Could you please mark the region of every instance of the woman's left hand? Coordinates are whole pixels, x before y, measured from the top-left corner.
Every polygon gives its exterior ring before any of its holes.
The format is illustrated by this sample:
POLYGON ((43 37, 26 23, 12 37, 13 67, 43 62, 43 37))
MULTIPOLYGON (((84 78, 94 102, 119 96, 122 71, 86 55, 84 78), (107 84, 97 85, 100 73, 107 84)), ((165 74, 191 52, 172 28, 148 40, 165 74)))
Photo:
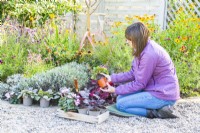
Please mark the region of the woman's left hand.
POLYGON ((115 87, 111 86, 108 82, 107 85, 107 89, 105 89, 99 88, 104 92, 115 93, 115 87))

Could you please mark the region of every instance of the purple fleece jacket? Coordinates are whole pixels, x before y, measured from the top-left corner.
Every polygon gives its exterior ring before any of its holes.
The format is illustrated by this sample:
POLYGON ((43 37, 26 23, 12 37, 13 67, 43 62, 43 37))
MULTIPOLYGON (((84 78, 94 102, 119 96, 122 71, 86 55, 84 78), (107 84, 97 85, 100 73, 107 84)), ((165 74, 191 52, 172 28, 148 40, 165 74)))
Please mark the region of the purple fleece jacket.
POLYGON ((137 57, 135 57, 132 63, 132 66, 130 71, 111 75, 111 81, 114 83, 120 83, 127 82, 123 84, 116 87, 116 92, 114 93, 121 95, 133 93, 139 91, 145 91, 150 93, 154 96, 161 99, 168 100, 178 100, 180 97, 180 93, 178 79, 177 77, 175 68, 173 63, 169 55, 160 45, 155 42, 151 40, 149 40, 145 48, 140 55, 140 59, 137 57))

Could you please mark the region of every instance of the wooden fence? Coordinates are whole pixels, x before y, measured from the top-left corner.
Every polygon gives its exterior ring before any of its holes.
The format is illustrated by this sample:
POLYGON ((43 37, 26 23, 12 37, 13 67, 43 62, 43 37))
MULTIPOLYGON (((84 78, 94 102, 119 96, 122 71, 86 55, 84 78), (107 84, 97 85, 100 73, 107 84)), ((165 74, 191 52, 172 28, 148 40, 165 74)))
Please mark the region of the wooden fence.
MULTIPOLYGON (((168 0, 167 3, 168 1, 167 6, 168 4, 167 8, 168 7, 167 9, 166 20, 163 20, 168 24, 175 19, 175 16, 178 9, 182 8, 186 14, 190 14, 188 13, 191 12, 191 11, 199 17, 200 17, 200 1, 198 0, 168 0)), ((169 26, 167 25, 166 25, 167 27, 169 26)))

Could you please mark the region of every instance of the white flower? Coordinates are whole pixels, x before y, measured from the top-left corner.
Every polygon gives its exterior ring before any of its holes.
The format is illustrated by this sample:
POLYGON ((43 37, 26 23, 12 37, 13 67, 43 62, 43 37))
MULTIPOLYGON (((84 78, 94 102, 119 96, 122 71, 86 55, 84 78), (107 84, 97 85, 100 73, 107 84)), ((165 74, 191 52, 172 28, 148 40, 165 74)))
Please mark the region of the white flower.
POLYGON ((11 96, 9 92, 8 91, 5 95, 8 100, 11 96))

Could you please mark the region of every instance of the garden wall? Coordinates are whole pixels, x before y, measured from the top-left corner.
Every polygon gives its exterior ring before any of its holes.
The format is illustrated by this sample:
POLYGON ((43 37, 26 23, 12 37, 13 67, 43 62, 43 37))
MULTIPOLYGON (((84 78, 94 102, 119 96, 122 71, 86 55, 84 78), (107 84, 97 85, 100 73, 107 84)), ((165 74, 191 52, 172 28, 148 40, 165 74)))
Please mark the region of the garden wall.
MULTIPOLYGON (((165 18, 164 18, 166 13, 165 4, 166 6, 165 0, 102 0, 97 9, 91 16, 91 30, 93 33, 98 32, 100 28, 108 34, 109 34, 110 28, 110 27, 113 23, 114 22, 118 21, 122 22, 125 21, 125 17, 132 17, 135 15, 145 15, 143 14, 154 15, 155 13, 155 20, 163 29, 165 26, 165 18)), ((83 36, 83 35, 86 30, 86 16, 84 12, 83 12, 78 15, 78 20, 76 24, 76 28, 78 32, 79 35, 83 36)), ((80 0, 83 4, 83 9, 86 9, 86 5, 84 1, 85 0, 80 0)))

